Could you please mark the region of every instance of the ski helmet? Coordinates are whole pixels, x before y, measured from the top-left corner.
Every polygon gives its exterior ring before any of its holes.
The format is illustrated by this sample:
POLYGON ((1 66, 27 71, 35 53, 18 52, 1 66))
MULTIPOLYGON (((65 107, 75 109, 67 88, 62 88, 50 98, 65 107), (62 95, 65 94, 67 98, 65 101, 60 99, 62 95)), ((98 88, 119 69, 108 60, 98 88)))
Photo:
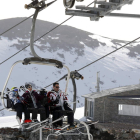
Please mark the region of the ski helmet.
POLYGON ((26 89, 28 89, 29 86, 31 86, 31 84, 25 84, 26 89))
POLYGON ((14 87, 10 89, 13 90, 11 91, 18 92, 18 88, 16 87, 14 87))

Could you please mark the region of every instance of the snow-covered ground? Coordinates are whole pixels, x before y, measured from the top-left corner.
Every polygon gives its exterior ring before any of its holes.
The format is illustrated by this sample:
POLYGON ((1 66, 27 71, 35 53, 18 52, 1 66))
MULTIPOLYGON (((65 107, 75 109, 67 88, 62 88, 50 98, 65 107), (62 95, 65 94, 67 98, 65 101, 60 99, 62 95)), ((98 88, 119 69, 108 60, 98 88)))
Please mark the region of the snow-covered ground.
MULTIPOLYGON (((18 125, 16 118, 16 115, 12 115, 14 116, 10 116, 0 117, 0 128, 5 127, 14 127, 14 128, 19 126, 15 126, 18 125)), ((80 119, 84 116, 84 107, 80 107, 82 108, 77 108, 75 113, 74 118, 79 120, 80 119)), ((40 117, 39 116, 38 114, 38 121, 40 117)), ((24 114, 23 117, 21 118, 24 118, 24 114)))

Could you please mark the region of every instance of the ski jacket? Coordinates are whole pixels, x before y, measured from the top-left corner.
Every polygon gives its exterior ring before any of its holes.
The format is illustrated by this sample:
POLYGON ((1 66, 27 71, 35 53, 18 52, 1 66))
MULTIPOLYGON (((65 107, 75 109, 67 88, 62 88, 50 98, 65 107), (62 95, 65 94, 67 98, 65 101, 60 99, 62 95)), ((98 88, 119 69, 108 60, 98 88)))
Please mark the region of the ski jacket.
POLYGON ((24 98, 20 96, 19 95, 19 100, 17 97, 17 93, 13 91, 12 90, 9 94, 9 98, 11 99, 15 106, 16 103, 22 103, 22 100, 24 100, 24 98))
POLYGON ((32 98, 31 98, 31 95, 33 96, 36 104, 40 103, 40 101, 43 99, 44 96, 40 95, 35 90, 33 90, 31 92, 27 90, 26 92, 21 96, 24 97, 24 100, 28 103, 30 104, 30 103, 33 103, 32 98), (31 95, 30 94, 31 94, 31 95))
POLYGON ((66 101, 67 103, 68 99, 66 95, 63 95, 65 94, 61 92, 63 91, 59 90, 60 91, 56 92, 53 90, 49 92, 48 93, 47 95, 48 103, 51 103, 55 106, 61 106, 63 109, 64 111, 64 106, 63 108, 64 104, 64 101, 66 101), (55 102, 56 100, 57 102, 55 102), (59 101, 57 101, 57 100, 58 100, 59 101))

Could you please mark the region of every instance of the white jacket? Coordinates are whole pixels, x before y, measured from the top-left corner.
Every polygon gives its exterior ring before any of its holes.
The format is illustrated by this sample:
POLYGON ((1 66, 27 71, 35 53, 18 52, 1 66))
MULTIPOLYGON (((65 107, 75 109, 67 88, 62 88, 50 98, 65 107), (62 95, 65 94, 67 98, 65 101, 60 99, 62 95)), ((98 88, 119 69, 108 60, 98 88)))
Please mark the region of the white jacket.
POLYGON ((57 106, 61 106, 64 111, 63 103, 64 105, 64 101, 67 101, 68 103, 68 99, 67 96, 63 93, 62 92, 60 89, 58 92, 55 92, 53 89, 50 94, 50 99, 51 101, 55 101, 57 98, 57 96, 61 97, 59 99, 59 103, 55 105, 57 106))

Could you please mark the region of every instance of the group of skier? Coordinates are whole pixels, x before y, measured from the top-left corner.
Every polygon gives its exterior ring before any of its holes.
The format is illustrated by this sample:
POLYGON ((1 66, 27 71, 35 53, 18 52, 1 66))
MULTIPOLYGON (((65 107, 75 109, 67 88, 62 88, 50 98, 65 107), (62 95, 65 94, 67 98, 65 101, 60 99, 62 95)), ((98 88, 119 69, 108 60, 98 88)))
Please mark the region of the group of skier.
MULTIPOLYGON (((14 107, 17 113, 17 116, 20 120, 21 122, 22 116, 22 112, 24 112, 25 116, 24 123, 37 122, 38 122, 37 118, 37 114, 39 113, 41 117, 41 121, 42 121, 48 118, 50 113, 53 115, 53 121, 54 121, 64 115, 62 110, 66 110, 68 113, 67 112, 68 119, 68 123, 70 126, 69 128, 71 129, 75 127, 74 124, 74 114, 72 110, 69 106, 67 97, 59 88, 59 83, 54 83, 53 85, 53 89, 47 93, 48 92, 44 89, 42 89, 39 93, 35 90, 32 90, 32 85, 30 84, 25 84, 25 88, 27 89, 24 89, 25 92, 21 97, 18 93, 19 89, 17 87, 13 87, 9 93, 9 97, 13 103, 14 105, 14 107), (32 119, 30 119, 30 113, 32 112, 32 119), (31 109, 31 112, 30 111, 31 109)), ((54 127, 60 127, 63 125, 63 121, 61 120, 54 123, 53 124, 54 127)), ((22 85, 21 89, 23 87, 22 85)))

